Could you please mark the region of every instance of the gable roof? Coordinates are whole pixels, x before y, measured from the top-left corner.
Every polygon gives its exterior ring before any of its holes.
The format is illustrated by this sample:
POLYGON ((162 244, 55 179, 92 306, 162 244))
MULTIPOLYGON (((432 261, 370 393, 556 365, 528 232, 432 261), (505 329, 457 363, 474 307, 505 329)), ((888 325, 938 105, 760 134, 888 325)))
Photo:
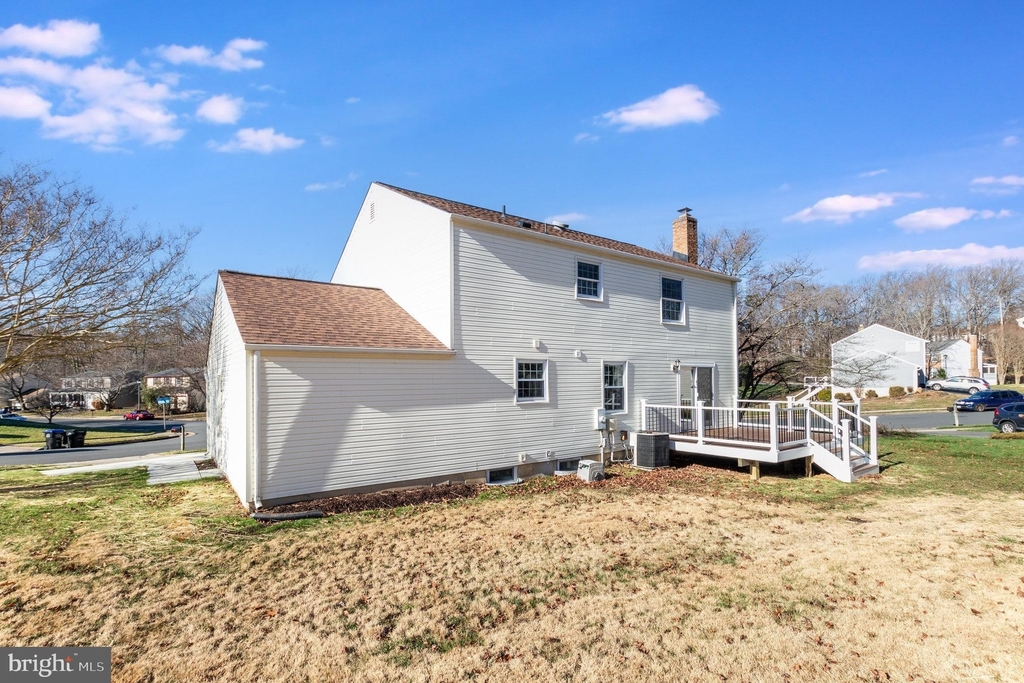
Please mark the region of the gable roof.
POLYGON ((834 347, 848 340, 863 334, 875 328, 879 328, 886 331, 895 333, 911 339, 921 341, 927 344, 928 340, 923 339, 902 331, 877 323, 875 323, 866 327, 835 342, 831 345, 834 347))
POLYGON ((177 368, 175 367, 152 373, 145 375, 145 378, 174 377, 185 377, 195 374, 199 374, 203 372, 203 368, 177 368))
POLYGON ((381 349, 435 351, 449 351, 445 346, 381 289, 249 274, 232 271, 220 271, 219 276, 242 338, 246 344, 343 348, 348 349, 381 349))
POLYGON ((536 233, 633 255, 691 269, 731 280, 739 279, 653 250, 540 221, 467 204, 430 195, 375 181, 378 185, 447 213, 506 226, 529 232, 536 233))

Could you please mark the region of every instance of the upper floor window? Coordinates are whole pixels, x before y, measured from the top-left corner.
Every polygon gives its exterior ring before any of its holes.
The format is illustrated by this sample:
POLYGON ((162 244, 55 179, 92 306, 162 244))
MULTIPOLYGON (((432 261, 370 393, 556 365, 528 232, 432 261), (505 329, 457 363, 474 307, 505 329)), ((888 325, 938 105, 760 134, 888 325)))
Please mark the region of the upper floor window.
POLYGON ((619 362, 605 362, 603 366, 603 408, 608 411, 625 411, 625 372, 626 364, 619 362))
POLYGON ((683 284, 682 280, 662 277, 662 285, 661 303, 662 315, 662 322, 668 322, 679 323, 684 322, 683 317, 683 284))
POLYGON ((547 361, 516 361, 516 403, 531 402, 541 402, 547 400, 547 361))
POLYGON ((597 299, 601 297, 601 288, 600 265, 577 261, 577 279, 576 292, 578 297, 597 299))

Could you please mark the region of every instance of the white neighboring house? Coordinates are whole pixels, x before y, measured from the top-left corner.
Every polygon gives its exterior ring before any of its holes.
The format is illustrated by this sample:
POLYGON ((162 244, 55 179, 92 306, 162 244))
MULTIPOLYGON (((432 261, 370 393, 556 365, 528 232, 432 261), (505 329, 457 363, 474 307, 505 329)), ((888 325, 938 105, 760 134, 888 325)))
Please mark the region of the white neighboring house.
POLYGON ((854 392, 874 390, 879 396, 887 396, 890 387, 899 386, 912 391, 921 386, 924 380, 927 340, 878 324, 874 324, 832 344, 832 372, 833 392, 854 392))
POLYGON ((674 224, 676 255, 672 256, 550 224, 375 183, 370 186, 330 284, 221 271, 218 282, 208 369, 208 447, 242 501, 251 508, 348 492, 459 481, 499 483, 573 469, 580 458, 597 456, 603 442, 595 428, 595 409, 603 409, 633 438, 642 425, 641 400, 670 404, 697 399, 712 407, 737 405, 736 279, 695 266, 696 220, 684 213, 674 224))
MULTIPOLYGON (((935 342, 931 342, 928 347, 929 363, 931 378, 941 369, 946 371, 946 377, 961 376, 971 376, 970 342, 962 339, 954 339, 935 342)), ((983 367, 983 350, 979 347, 977 351, 977 366, 979 373, 983 367)))

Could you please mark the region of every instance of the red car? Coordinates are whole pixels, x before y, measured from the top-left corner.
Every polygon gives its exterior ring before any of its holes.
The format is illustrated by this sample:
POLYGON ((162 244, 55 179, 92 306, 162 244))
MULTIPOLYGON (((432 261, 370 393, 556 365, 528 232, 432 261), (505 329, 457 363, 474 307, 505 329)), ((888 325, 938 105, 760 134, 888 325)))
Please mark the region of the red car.
POLYGON ((155 416, 147 410, 137 410, 124 414, 124 420, 146 420, 155 419, 155 416))

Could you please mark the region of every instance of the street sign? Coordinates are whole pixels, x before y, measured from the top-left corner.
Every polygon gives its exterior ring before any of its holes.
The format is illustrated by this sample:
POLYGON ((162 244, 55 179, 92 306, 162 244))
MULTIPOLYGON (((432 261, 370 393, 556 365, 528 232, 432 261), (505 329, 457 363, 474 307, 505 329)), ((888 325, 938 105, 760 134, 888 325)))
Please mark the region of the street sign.
POLYGON ((160 405, 169 405, 171 402, 171 396, 161 396, 157 398, 157 403, 160 405))

